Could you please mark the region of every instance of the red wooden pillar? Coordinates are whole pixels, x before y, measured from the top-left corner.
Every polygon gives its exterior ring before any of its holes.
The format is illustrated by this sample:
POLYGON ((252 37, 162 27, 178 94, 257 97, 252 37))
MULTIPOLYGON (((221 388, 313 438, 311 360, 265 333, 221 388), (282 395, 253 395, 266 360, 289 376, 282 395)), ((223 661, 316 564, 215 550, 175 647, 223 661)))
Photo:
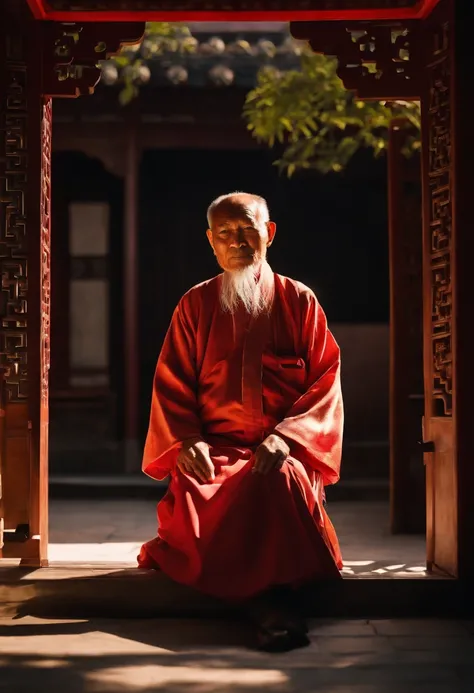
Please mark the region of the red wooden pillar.
POLYGON ((126 146, 125 189, 124 259, 123 272, 123 287, 124 317, 123 325, 124 333, 125 400, 124 405, 124 441, 125 471, 129 474, 140 470, 140 460, 138 436, 139 386, 138 317, 138 176, 139 156, 137 146, 137 137, 135 127, 130 125, 126 146))
POLYGON ((474 368, 473 347, 474 286, 473 279, 474 244, 473 199, 473 182, 474 142, 472 122, 473 100, 472 35, 472 24, 474 17, 474 5, 460 0, 454 0, 454 44, 452 48, 452 94, 451 99, 452 115, 453 181, 454 187, 453 210, 453 271, 454 275, 453 298, 453 315, 455 331, 454 347, 454 392, 453 396, 455 445, 458 481, 456 500, 458 507, 458 573, 461 578, 472 581, 474 577, 474 504, 472 495, 474 486, 473 423, 474 368))
POLYGON ((424 350, 425 396, 424 444, 427 484, 427 561, 430 569, 441 571, 454 576, 458 576, 458 537, 457 476, 453 414, 453 286, 454 278, 452 270, 453 238, 453 136, 452 99, 453 49, 455 38, 452 0, 443 0, 424 25, 424 86, 422 96, 423 176, 423 266, 424 288, 424 350))
POLYGON ((469 29, 473 14, 472 4, 456 0, 442 0, 425 24, 426 71, 423 97, 424 203, 425 379, 426 404, 425 415, 425 458, 427 470, 427 504, 428 563, 432 568, 471 581, 474 574, 474 552, 471 547, 474 528, 474 505, 472 501, 474 474, 472 435, 474 376, 474 361, 472 357, 472 329, 474 306, 472 259, 474 255, 474 235, 472 217, 472 163, 474 155, 471 120, 472 106, 472 70, 469 59, 472 40, 469 29))

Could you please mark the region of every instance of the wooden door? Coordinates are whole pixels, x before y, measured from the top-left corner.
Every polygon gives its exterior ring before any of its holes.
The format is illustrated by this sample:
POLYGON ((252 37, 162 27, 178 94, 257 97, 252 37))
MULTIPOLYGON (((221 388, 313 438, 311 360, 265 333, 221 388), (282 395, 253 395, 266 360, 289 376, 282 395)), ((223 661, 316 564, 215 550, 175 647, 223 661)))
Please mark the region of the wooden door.
POLYGON ((424 395, 423 380, 423 334, 422 325, 423 303, 422 276, 422 240, 421 165, 419 156, 405 157, 402 150, 413 133, 405 119, 397 119, 392 122, 389 138, 389 246, 390 268, 390 520, 392 533, 425 533, 425 473, 421 444, 424 395))
POLYGON ((47 466, 50 287, 50 211, 51 100, 42 97, 41 70, 42 43, 41 34, 28 18, 25 5, 9 0, 0 4, 0 369, 2 375, 0 448, 2 483, 3 546, 0 551, 0 557, 19 558, 24 565, 45 565, 47 558, 47 466))
POLYGON ((452 2, 441 2, 425 25, 426 79, 422 102, 423 148, 423 195, 424 215, 423 228, 424 314, 424 369, 425 391, 424 445, 427 485, 427 563, 431 570, 454 576, 458 576, 458 487, 453 412, 453 355, 454 345, 453 284, 453 147, 452 81, 453 77, 453 41, 452 2))
POLYGON ((3 374, 0 370, 0 552, 4 544, 3 536, 4 524, 4 509, 2 489, 2 477, 4 457, 5 426, 5 401, 4 397, 5 393, 3 374))

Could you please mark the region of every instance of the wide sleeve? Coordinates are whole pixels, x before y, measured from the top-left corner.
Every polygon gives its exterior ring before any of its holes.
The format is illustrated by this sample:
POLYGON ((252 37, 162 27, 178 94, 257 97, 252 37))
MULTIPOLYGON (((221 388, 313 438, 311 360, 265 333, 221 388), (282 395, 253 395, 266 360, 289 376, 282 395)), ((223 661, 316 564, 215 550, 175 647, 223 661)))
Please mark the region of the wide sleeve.
POLYGON ((149 426, 145 444, 142 468, 145 473, 156 479, 164 479, 170 472, 175 462, 180 443, 185 440, 201 435, 201 425, 198 415, 197 401, 196 348, 196 332, 191 315, 189 304, 182 299, 175 311, 158 360, 154 378, 149 426))
POLYGON ((281 423, 276 426, 275 432, 288 442, 292 455, 322 475, 324 485, 334 484, 339 480, 342 446, 343 424, 343 405, 340 378, 340 350, 332 334, 328 328, 325 314, 314 295, 309 293, 303 312, 302 325, 303 344, 307 354, 308 366, 307 392, 297 400, 281 423))

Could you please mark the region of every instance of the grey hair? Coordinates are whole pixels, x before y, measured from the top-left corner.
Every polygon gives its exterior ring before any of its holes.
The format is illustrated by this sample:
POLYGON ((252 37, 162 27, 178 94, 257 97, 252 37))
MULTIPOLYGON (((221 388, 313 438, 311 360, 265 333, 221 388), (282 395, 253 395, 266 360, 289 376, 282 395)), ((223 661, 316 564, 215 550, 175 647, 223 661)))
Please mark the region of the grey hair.
POLYGON ((207 212, 207 217, 208 225, 211 226, 211 219, 214 209, 227 200, 239 196, 245 196, 257 202, 263 213, 263 221, 267 223, 270 219, 269 209, 267 202, 264 198, 258 195, 244 192, 242 191, 237 191, 222 195, 213 200, 209 206, 207 212))

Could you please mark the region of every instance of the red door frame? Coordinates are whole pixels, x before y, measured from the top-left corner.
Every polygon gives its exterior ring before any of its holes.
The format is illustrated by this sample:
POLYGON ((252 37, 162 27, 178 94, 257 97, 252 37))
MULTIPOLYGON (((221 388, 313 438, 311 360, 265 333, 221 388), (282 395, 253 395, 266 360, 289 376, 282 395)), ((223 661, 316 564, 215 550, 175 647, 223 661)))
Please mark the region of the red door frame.
MULTIPOLYGON (((190 10, 186 11, 132 10, 53 10, 46 0, 27 0, 35 19, 64 22, 99 22, 108 21, 112 22, 171 21, 178 22, 247 21, 264 22, 277 21, 339 21, 417 20, 426 18, 433 10, 440 0, 419 0, 414 6, 402 8, 374 9, 308 10, 289 9, 285 10, 238 10, 190 10)), ((289 1, 287 5, 295 4, 289 1)))

